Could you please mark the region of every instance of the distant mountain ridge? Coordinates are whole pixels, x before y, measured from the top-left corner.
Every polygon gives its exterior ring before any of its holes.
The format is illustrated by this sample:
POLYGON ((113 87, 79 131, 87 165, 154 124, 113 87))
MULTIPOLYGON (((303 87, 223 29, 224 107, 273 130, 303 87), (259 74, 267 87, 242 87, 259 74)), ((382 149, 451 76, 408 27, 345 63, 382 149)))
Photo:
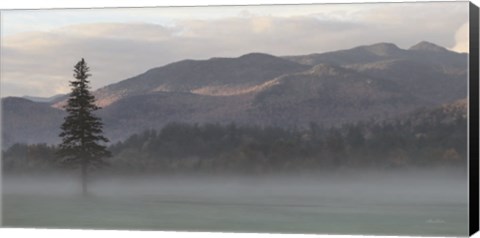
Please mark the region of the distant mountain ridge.
POLYGON ((104 106, 108 105, 123 97, 148 93, 161 92, 193 92, 197 94, 214 95, 234 95, 240 92, 245 92, 259 84, 264 83, 266 79, 271 79, 284 74, 306 70, 308 67, 300 64, 276 57, 271 55, 258 53, 252 53, 236 58, 214 58, 207 60, 185 60, 169 64, 165 66, 152 69, 140 75, 107 86, 100 89, 95 92, 99 105, 104 106))
POLYGON ((54 103, 58 101, 56 100, 61 100, 67 95, 63 94, 59 94, 49 97, 42 97, 28 96, 26 95, 21 98, 23 98, 27 99, 31 101, 38 102, 50 103, 54 103))
MULTIPOLYGON (((98 104, 104 108, 98 114, 103 118, 107 135, 113 141, 121 140, 132 134, 151 128, 158 129, 170 122, 203 123, 235 123, 247 125, 251 124, 267 126, 302 127, 314 122, 329 125, 372 119, 380 120, 411 112, 419 108, 434 108, 467 97, 467 55, 453 52, 429 42, 421 42, 409 49, 402 49, 391 43, 381 43, 319 54, 279 57, 261 53, 252 53, 235 58, 213 58, 206 60, 185 60, 152 69, 144 73, 94 91, 98 104)), ((52 102, 50 106, 44 103, 19 101, 12 99, 2 99, 4 109, 3 135, 7 142, 12 143, 17 141, 58 142, 58 137, 52 132, 57 130, 63 117, 61 107, 65 102, 65 97, 52 102), (44 138, 31 137, 28 132, 36 129, 39 123, 43 123, 44 138), (43 110, 25 110, 27 105, 36 105, 43 110)))
POLYGON ((423 41, 409 48, 409 50, 427 51, 436 52, 445 52, 449 51, 445 48, 434 44, 426 41, 423 41))
POLYGON ((377 62, 385 60, 400 59, 408 60, 421 63, 427 61, 433 64, 450 68, 463 66, 467 61, 467 54, 454 52, 430 42, 423 41, 407 49, 402 49, 391 43, 379 43, 371 45, 360 46, 349 49, 323 53, 298 56, 287 56, 283 58, 306 65, 314 65, 322 63, 327 63, 345 66, 352 64, 361 64, 377 62))
POLYGON ((16 142, 33 143, 50 143, 57 142, 61 124, 64 116, 66 115, 64 111, 51 107, 50 104, 41 102, 35 102, 24 98, 14 97, 2 98, 2 146, 9 146, 16 142))

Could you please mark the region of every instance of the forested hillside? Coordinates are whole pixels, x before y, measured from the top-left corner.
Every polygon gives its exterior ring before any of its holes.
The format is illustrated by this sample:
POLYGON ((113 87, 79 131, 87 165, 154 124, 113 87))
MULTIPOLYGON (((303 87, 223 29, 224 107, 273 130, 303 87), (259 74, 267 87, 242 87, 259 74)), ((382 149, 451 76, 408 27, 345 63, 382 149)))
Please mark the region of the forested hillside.
MULTIPOLYGON (((431 110, 419 110, 404 117, 381 121, 366 121, 334 127, 326 127, 317 122, 311 122, 307 129, 293 128, 248 126, 213 124, 199 124, 171 123, 159 130, 150 130, 130 136, 127 140, 109 146, 114 156, 108 160, 111 165, 106 169, 111 172, 136 173, 244 173, 250 174, 311 172, 341 168, 402 168, 448 166, 465 167, 467 162, 467 108, 466 99, 431 110)), ((3 168, 5 172, 18 171, 59 169, 55 159, 56 147, 43 144, 28 145, 24 144, 16 144, 3 152, 4 163, 3 168)))

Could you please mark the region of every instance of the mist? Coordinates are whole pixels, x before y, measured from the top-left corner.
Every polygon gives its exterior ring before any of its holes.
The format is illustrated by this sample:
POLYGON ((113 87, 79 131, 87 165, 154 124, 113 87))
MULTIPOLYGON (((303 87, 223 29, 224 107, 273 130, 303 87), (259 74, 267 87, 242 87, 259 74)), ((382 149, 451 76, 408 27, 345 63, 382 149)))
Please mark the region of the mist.
POLYGON ((3 185, 3 224, 8 227, 27 227, 92 228, 201 231, 268 232, 334 234, 392 234, 415 235, 463 235, 467 230, 467 191, 467 174, 460 170, 444 169, 369 170, 341 170, 304 175, 285 175, 249 176, 217 175, 127 176, 94 174, 89 181, 89 194, 86 198, 81 195, 80 181, 75 174, 25 176, 17 175, 4 176, 3 185))

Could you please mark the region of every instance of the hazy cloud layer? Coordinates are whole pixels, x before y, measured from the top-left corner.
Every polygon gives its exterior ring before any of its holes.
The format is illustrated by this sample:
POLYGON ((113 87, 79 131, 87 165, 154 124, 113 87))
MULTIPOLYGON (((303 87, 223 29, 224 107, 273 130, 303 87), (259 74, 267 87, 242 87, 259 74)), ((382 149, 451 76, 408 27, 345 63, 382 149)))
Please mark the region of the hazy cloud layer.
POLYGON ((371 4, 356 8, 342 8, 316 13, 309 11, 302 15, 289 16, 270 14, 256 14, 246 10, 239 15, 220 18, 193 18, 183 17, 167 24, 147 23, 120 23, 114 20, 110 21, 103 18, 96 23, 69 25, 49 30, 22 32, 2 37, 2 75, 2 96, 17 95, 51 96, 55 94, 68 92, 68 82, 71 78, 73 65, 83 56, 90 65, 93 74, 92 85, 96 88, 134 76, 152 68, 183 59, 204 59, 212 57, 234 57, 251 52, 262 52, 278 55, 293 55, 325 52, 380 42, 392 42, 405 49, 422 40, 431 41, 451 49, 464 52, 468 50, 468 3, 449 3, 411 4, 371 4))
POLYGON ((465 22, 457 31, 455 35, 455 44, 452 50, 460 52, 468 52, 469 50, 469 23, 467 22, 465 22))

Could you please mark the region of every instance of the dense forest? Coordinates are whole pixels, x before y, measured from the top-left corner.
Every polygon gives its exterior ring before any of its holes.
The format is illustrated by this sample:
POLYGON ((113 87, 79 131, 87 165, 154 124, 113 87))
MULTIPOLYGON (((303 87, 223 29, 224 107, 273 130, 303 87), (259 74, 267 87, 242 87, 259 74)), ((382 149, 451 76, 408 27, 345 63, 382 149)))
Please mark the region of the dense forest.
MULTIPOLYGON (((307 128, 294 128, 243 126, 232 124, 195 124, 171 123, 159 130, 149 130, 130 136, 127 140, 108 146, 113 155, 108 160, 109 165, 105 169, 110 172, 135 173, 238 173, 261 174, 279 172, 283 173, 328 170, 349 167, 356 168, 361 167, 392 168, 445 166, 452 167, 464 167, 467 163, 467 119, 465 109, 443 107, 432 111, 421 110, 407 117, 378 122, 374 121, 362 122, 327 128, 313 121, 307 128)), ((38 171, 62 169, 62 165, 58 163, 56 154, 57 146, 44 144, 16 144, 3 151, 3 172, 38 171)))

